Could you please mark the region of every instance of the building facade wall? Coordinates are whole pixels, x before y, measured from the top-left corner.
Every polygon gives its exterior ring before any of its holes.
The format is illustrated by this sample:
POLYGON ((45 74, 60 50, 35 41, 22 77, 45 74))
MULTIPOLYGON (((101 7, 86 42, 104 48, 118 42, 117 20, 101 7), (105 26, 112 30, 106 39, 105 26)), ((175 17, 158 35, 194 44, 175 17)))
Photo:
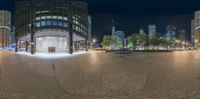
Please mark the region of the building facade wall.
POLYGON ((192 39, 193 37, 192 41, 194 44, 193 45, 197 48, 199 48, 200 46, 200 11, 196 11, 195 14, 194 20, 192 22, 192 29, 191 27, 192 31, 191 29, 192 35, 192 39))
POLYGON ((92 20, 91 16, 88 16, 88 41, 91 42, 92 42, 92 20))
POLYGON ((0 47, 7 48, 9 47, 10 43, 10 34, 11 30, 10 32, 11 28, 11 12, 3 10, 1 11, 0 12, 0 47))
POLYGON ((194 18, 191 22, 191 42, 194 47, 195 44, 195 22, 194 18))
POLYGON ((156 34, 155 36, 156 32, 156 25, 150 25, 148 26, 149 32, 149 39, 151 39, 156 38, 156 34))
MULTIPOLYGON (((38 44, 36 39, 38 38, 47 37, 54 37, 54 38, 58 37, 63 38, 70 39, 68 36, 69 32, 71 32, 81 38, 86 40, 86 39, 88 35, 88 8, 87 4, 85 0, 17 0, 16 5, 16 38, 20 39, 20 38, 25 36, 29 34, 33 31, 35 31, 35 44, 38 44), (35 25, 32 28, 31 25, 35 25)), ((80 41, 78 40, 74 42, 73 43, 80 41)), ((74 36, 73 39, 77 39, 74 36)))

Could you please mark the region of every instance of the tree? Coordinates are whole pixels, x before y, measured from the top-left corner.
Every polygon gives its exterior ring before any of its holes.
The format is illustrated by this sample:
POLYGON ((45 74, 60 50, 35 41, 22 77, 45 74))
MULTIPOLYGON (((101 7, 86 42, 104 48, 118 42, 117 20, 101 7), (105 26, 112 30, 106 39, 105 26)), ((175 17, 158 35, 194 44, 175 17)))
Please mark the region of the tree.
POLYGON ((171 44, 172 46, 173 42, 172 40, 168 40, 165 38, 160 38, 159 41, 161 46, 166 47, 168 49, 171 44))
POLYGON ((137 45, 138 35, 135 33, 133 34, 127 38, 128 42, 128 46, 134 48, 135 49, 137 45))
POLYGON ((105 35, 103 39, 102 45, 104 48, 108 48, 109 50, 111 43, 112 45, 112 41, 111 36, 107 35, 105 35))
POLYGON ((160 44, 160 40, 156 38, 152 38, 154 39, 151 39, 150 43, 151 41, 151 43, 154 47, 159 45, 160 44))
POLYGON ((118 37, 120 36, 112 35, 111 38, 111 42, 114 48, 114 49, 122 47, 122 40, 118 37))
POLYGON ((147 45, 148 41, 148 35, 147 34, 143 32, 144 33, 140 33, 138 38, 140 45, 142 45, 144 47, 147 45))

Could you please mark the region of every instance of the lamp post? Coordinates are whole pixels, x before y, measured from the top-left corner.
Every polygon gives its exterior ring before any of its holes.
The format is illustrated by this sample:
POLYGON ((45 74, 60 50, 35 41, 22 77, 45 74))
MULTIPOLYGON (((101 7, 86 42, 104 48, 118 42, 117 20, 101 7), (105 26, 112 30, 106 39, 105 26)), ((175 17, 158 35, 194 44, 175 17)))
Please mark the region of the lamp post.
POLYGON ((30 11, 31 9, 30 14, 31 18, 30 16, 31 20, 31 53, 32 55, 35 54, 34 45, 34 41, 35 31, 34 20, 35 16, 34 18, 35 15, 33 9, 33 4, 31 1, 31 6, 30 11))
POLYGON ((95 38, 92 40, 92 46, 94 47, 97 41, 95 38))
POLYGON ((198 40, 196 38, 195 43, 195 48, 198 48, 198 40))
POLYGON ((93 39, 93 44, 97 43, 96 42, 96 39, 93 39))
POLYGON ((186 49, 186 45, 185 47, 186 43, 185 41, 180 42, 182 43, 182 48, 186 49))
POLYGON ((180 41, 178 40, 176 40, 176 47, 179 48, 179 45, 180 41))

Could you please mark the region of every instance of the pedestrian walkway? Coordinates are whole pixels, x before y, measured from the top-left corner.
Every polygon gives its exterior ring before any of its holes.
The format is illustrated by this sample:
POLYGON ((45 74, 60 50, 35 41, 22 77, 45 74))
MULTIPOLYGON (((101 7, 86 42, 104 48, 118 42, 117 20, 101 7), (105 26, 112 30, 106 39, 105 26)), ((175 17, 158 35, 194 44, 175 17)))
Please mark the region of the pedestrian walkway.
POLYGON ((15 54, 15 52, 11 51, 0 51, 0 56, 6 56, 15 54))

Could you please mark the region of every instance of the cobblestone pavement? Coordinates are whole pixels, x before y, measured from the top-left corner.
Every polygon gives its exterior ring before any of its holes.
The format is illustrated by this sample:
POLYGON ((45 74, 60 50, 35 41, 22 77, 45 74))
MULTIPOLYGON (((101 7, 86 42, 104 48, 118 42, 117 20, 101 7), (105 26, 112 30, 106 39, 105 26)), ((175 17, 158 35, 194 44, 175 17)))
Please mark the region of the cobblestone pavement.
POLYGON ((200 99, 200 52, 184 52, 162 53, 134 53, 131 55, 120 55, 109 53, 93 52, 88 53, 64 58, 54 59, 56 58, 48 59, 42 58, 32 57, 25 55, 15 54, 11 54, 0 56, 0 99, 200 99))

